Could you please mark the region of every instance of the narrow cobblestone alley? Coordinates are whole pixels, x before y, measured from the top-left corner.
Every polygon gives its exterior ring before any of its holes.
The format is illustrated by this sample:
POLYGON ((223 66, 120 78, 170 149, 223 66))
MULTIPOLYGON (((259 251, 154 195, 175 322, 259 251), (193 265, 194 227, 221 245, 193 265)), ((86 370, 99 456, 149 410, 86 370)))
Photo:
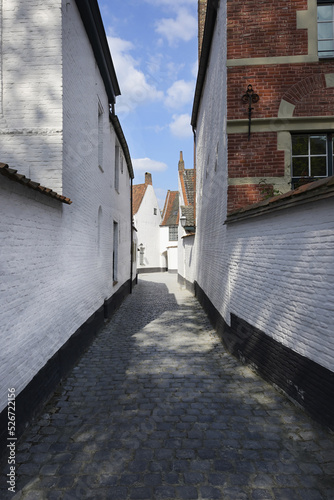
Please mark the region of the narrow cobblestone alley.
POLYGON ((17 445, 17 481, 15 494, 8 492, 4 469, 1 498, 26 499, 113 499, 117 500, 162 499, 224 499, 329 500, 334 498, 334 436, 319 426, 250 370, 227 353, 194 297, 178 285, 175 275, 163 273, 141 276, 138 285, 102 331, 46 407, 42 416, 31 425, 17 445))

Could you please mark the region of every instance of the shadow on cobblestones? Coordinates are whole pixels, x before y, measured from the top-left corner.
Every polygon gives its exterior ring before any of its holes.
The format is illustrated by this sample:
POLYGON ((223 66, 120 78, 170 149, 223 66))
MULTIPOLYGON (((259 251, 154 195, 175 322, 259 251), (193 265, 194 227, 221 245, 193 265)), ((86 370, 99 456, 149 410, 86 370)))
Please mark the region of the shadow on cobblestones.
POLYGON ((228 499, 282 499, 317 500, 334 498, 334 438, 290 404, 286 399, 226 352, 194 297, 177 285, 175 276, 162 274, 140 278, 138 286, 102 331, 46 407, 43 415, 31 425, 17 446, 17 493, 8 495, 4 489, 2 498, 25 499, 154 499, 228 499))

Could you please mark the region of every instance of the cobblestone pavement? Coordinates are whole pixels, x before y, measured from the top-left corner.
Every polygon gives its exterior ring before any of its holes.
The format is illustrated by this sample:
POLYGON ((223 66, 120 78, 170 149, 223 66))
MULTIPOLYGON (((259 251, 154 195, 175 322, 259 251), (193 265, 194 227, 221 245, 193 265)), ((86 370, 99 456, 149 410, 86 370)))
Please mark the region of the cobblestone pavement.
POLYGON ((2 498, 34 500, 43 499, 113 499, 117 500, 162 499, 256 499, 317 500, 334 498, 334 436, 316 424, 260 378, 226 352, 195 299, 177 284, 175 275, 165 274, 141 275, 139 284, 99 335, 46 407, 44 413, 26 432, 17 446, 17 494, 6 492, 6 485, 2 484, 2 498))

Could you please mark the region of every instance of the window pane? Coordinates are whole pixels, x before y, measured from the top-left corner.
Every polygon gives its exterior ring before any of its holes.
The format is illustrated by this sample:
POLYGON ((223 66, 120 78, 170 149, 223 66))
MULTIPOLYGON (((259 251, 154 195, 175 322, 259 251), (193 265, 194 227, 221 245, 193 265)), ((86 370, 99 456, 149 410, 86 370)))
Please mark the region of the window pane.
POLYGON ((318 176, 326 176, 327 172, 326 157, 312 157, 311 160, 311 176, 317 177, 318 176))
POLYGON ((332 20, 333 12, 333 10, 332 5, 319 5, 317 9, 317 13, 318 21, 323 21, 332 20))
POLYGON ((177 241, 178 239, 178 226, 169 226, 169 241, 177 241))
POLYGON ((320 56, 334 56, 334 40, 329 40, 331 41, 319 41, 318 44, 318 51, 320 56))
POLYGON ((292 159, 292 176, 295 177, 309 176, 308 163, 308 158, 297 157, 292 159))
POLYGON ((323 154, 326 155, 326 136, 311 136, 310 139, 310 151, 311 155, 323 154))
POLYGON ((308 155, 308 136, 306 135, 293 135, 292 138, 292 154, 295 155, 308 155))
POLYGON ((333 23, 331 22, 329 23, 322 23, 318 24, 318 39, 321 40, 332 39, 333 37, 333 23))

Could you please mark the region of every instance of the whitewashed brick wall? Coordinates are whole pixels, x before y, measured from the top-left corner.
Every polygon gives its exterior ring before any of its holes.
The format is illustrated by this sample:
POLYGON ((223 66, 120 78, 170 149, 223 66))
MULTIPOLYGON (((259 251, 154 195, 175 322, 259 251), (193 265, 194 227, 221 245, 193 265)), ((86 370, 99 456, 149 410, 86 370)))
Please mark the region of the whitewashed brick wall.
POLYGON ((196 161, 197 188, 195 253, 196 257, 193 264, 196 268, 196 279, 202 289, 212 301, 215 307, 223 314, 224 318, 228 318, 227 274, 226 229, 224 222, 226 217, 227 197, 227 149, 226 126, 226 68, 225 64, 226 38, 226 7, 225 2, 221 2, 217 14, 216 29, 214 35, 211 54, 197 120, 196 161))
POLYGON ((307 204, 226 226, 227 188, 226 99, 226 71, 224 67, 225 27, 224 15, 225 3, 220 1, 217 24, 212 45, 212 50, 198 117, 197 130, 197 226, 195 244, 196 252, 195 279, 229 326, 231 312, 257 328, 276 341, 334 372, 334 215, 334 202, 332 198, 307 204))
POLYGON ((195 267, 196 258, 195 253, 195 237, 193 234, 192 236, 188 236, 179 240, 178 255, 178 273, 185 279, 190 283, 194 282, 196 278, 195 267))
POLYGON ((230 311, 248 322, 287 347, 329 369, 334 371, 334 248, 334 199, 327 200, 306 204, 277 213, 229 225, 227 233, 230 258, 229 288, 230 294, 230 311))
MULTIPOLYGON (((130 278, 130 178, 124 159, 118 193, 114 185, 115 151, 115 133, 109 121, 109 108, 103 82, 95 63, 75 2, 66 0, 63 11, 63 47, 58 55, 63 69, 63 84, 54 82, 55 95, 64 95, 55 116, 64 116, 64 147, 59 148, 57 163, 61 169, 64 192, 74 202, 69 207, 6 179, 0 176, 0 265, 1 269, 0 292, 1 355, 0 366, 1 388, 15 387, 17 395, 33 377, 83 323, 130 278), (97 128, 99 99, 104 109, 104 155, 103 173, 98 166, 98 141, 94 140, 97 128), (113 222, 118 222, 119 236, 118 263, 118 283, 112 283, 113 222)), ((50 9, 56 23, 62 2, 6 1, 4 5, 20 4, 22 13, 37 4, 39 9, 50 9)), ((37 154, 39 140, 42 157, 45 143, 40 134, 34 134, 26 142, 22 136, 22 149, 30 150, 30 139, 35 141, 37 154)), ((47 47, 49 43, 46 32, 44 37, 34 37, 34 43, 47 47)), ((6 394, 1 392, 0 411, 6 406, 6 394)), ((35 162, 31 160, 29 168, 35 168, 35 162)), ((27 115, 24 126, 30 123, 27 115)), ((28 11, 28 20, 32 17, 28 11)))
POLYGON ((1 161, 9 164, 23 174, 42 184, 46 185, 62 194, 62 174, 61 170, 62 158, 62 60, 61 0, 3 0, 2 33, 2 111, 0 117, 0 131, 1 161))

